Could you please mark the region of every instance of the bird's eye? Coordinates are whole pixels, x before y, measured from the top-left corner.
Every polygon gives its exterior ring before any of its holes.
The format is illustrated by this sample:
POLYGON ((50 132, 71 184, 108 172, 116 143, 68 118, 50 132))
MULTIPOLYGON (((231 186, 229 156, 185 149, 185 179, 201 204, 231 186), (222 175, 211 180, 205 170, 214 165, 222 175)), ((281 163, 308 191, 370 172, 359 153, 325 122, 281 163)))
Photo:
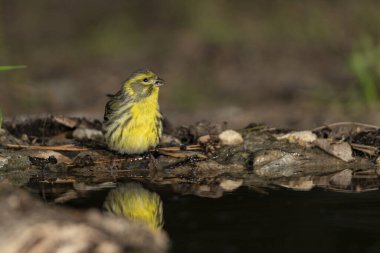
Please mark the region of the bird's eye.
POLYGON ((148 82, 148 78, 144 78, 143 81, 144 82, 148 82))

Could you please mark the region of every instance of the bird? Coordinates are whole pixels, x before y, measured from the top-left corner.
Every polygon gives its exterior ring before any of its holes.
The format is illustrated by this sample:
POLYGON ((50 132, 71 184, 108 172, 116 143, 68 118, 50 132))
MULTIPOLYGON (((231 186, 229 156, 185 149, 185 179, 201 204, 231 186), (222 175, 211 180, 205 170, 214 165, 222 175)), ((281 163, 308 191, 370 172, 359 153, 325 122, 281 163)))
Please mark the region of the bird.
POLYGON ((153 230, 161 229, 164 225, 163 214, 163 206, 162 201, 159 195, 144 188, 140 183, 131 182, 120 186, 112 190, 108 193, 103 205, 104 210, 112 214, 119 216, 128 218, 137 221, 146 225, 153 230))
POLYGON ((104 137, 108 148, 120 154, 142 154, 157 146, 162 135, 163 125, 163 117, 160 111, 158 100, 159 92, 160 87, 164 84, 164 80, 159 77, 156 73, 148 69, 141 69, 132 73, 122 85, 120 90, 115 95, 109 95, 109 100, 105 107, 103 126, 104 137))

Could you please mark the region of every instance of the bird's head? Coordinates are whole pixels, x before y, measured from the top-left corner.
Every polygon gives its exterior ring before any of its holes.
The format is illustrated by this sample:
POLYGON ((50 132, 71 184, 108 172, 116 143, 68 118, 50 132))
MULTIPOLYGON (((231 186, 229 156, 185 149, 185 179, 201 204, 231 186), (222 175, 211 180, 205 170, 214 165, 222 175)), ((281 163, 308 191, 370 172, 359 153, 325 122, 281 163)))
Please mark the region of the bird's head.
POLYGON ((144 70, 139 70, 133 73, 124 83, 123 88, 124 92, 133 97, 138 98, 144 98, 158 92, 160 86, 164 85, 164 80, 158 77, 158 75, 151 71, 147 69, 142 69, 144 70))

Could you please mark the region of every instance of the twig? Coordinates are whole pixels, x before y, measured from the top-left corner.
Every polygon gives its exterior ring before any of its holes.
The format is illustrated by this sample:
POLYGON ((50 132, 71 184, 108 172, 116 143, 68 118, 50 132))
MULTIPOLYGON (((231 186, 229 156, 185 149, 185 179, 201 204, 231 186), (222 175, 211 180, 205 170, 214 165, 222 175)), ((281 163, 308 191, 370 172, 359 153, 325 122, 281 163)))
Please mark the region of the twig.
MULTIPOLYGON (((158 151, 181 151, 181 149, 182 148, 174 146, 176 147, 162 147, 158 148, 158 151)), ((186 146, 184 150, 189 150, 187 151, 196 150, 201 150, 201 146, 199 145, 189 145, 187 146, 186 146)))
POLYGON ((353 125, 363 127, 377 129, 379 129, 379 126, 367 124, 360 123, 354 122, 338 122, 336 123, 329 124, 322 126, 318 127, 313 129, 312 131, 317 131, 322 129, 326 127, 334 127, 348 125, 353 125))
POLYGON ((163 155, 164 155, 176 158, 185 158, 190 157, 195 155, 201 158, 206 158, 208 157, 202 154, 197 153, 195 154, 191 153, 193 154, 179 153, 174 153, 170 152, 160 151, 159 153, 163 155))
POLYGON ((371 146, 361 144, 351 143, 349 144, 353 147, 352 148, 368 154, 370 155, 374 155, 377 154, 378 150, 378 148, 371 146))
POLYGON ((74 145, 70 145, 52 146, 46 146, 28 145, 9 144, 5 144, 4 146, 8 148, 24 149, 35 150, 45 150, 64 151, 85 151, 89 150, 88 148, 75 146, 74 145))

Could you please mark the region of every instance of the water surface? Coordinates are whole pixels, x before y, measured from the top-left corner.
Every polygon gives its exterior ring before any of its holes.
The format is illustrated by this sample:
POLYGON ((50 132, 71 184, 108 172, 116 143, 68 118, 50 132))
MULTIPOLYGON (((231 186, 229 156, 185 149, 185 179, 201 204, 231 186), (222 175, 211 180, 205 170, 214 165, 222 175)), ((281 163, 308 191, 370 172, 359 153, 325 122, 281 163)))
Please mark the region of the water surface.
MULTIPOLYGON (((205 198, 189 195, 184 196, 172 192, 169 187, 152 187, 163 199, 164 207, 165 229, 168 233, 172 241, 171 252, 218 252, 222 253, 245 252, 266 252, 270 253, 285 252, 295 253, 300 252, 332 252, 337 253, 370 252, 376 253, 380 252, 380 191, 376 191, 360 193, 344 193, 315 189, 307 192, 288 190, 271 190, 266 194, 258 193, 247 188, 243 187, 218 199, 205 198)), ((85 197, 69 202, 68 205, 78 208, 101 207, 108 190, 92 192, 85 197)), ((45 198, 54 197, 53 195, 45 194, 45 198)))

